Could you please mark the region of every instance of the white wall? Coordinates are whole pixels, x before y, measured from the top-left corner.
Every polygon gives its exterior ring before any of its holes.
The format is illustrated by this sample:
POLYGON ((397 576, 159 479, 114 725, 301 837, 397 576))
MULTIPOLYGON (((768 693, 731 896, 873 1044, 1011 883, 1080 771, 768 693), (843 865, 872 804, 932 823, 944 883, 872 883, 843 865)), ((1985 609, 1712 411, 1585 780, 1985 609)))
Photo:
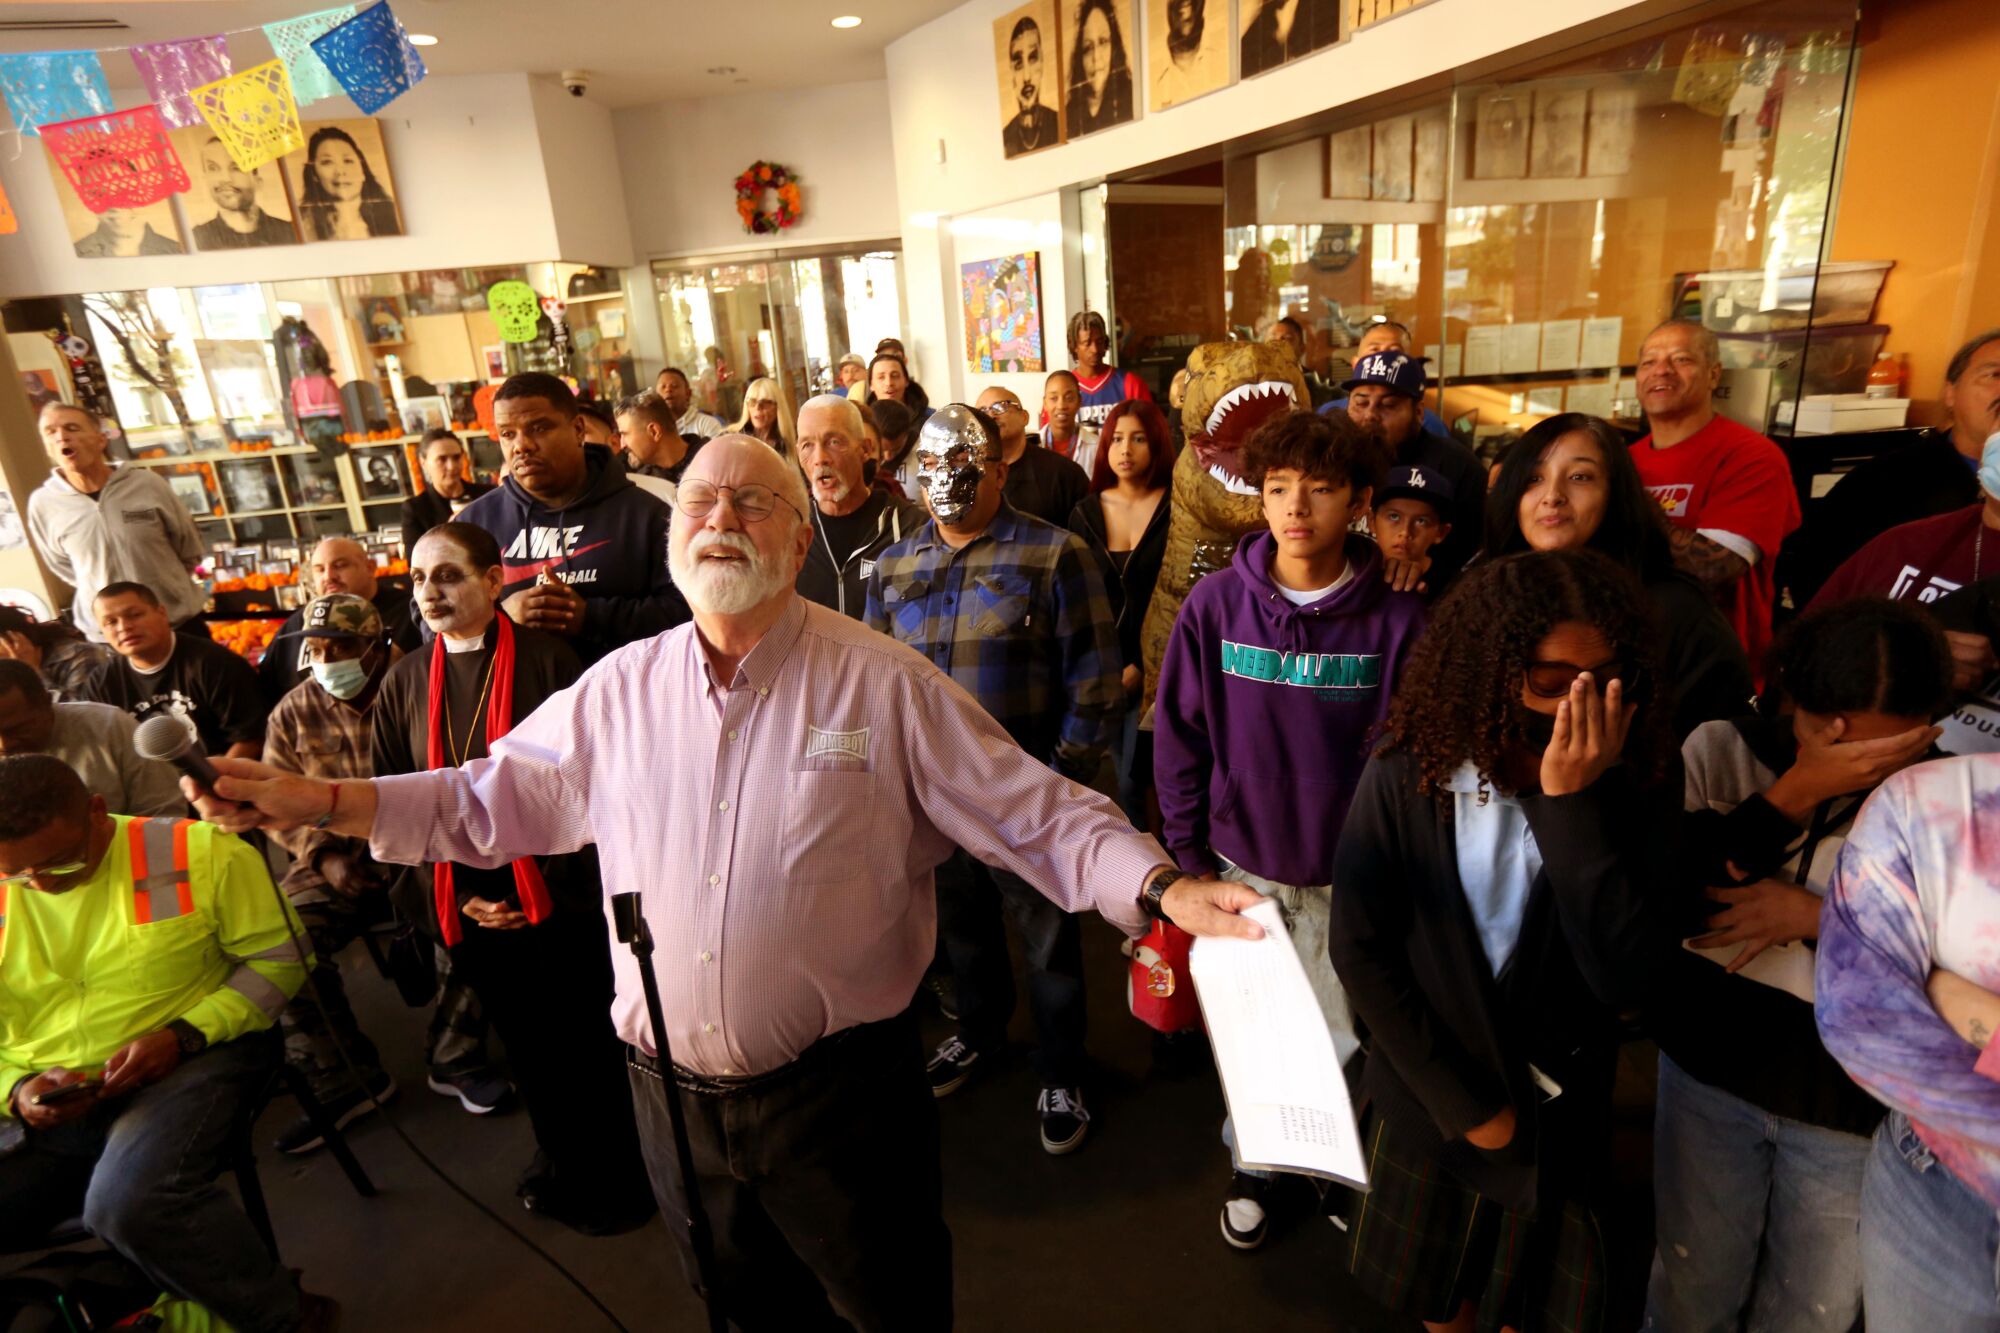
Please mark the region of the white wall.
MULTIPOLYGON (((1679 6, 1676 0, 1536 0, 1530 4, 1500 4, 1490 0, 1434 0, 1335 47, 1170 110, 1052 149, 1007 161, 1002 151, 998 82, 993 67, 992 21, 1015 8, 1019 0, 972 0, 890 44, 886 53, 897 194, 902 209, 910 325, 905 340, 927 365, 950 351, 949 323, 957 317, 955 289, 941 280, 952 246, 940 236, 941 219, 1039 196, 1250 134, 1544 41, 1583 23, 1615 26, 1679 6)), ((1050 301, 1044 321, 1058 331, 1069 312, 1050 301)))
POLYGON ((529 80, 541 162, 556 233, 556 248, 549 257, 607 267, 628 267, 633 261, 632 237, 627 220, 627 198, 615 141, 612 110, 593 101, 572 97, 550 79, 529 80))
POLYGON ((671 101, 617 111, 612 117, 634 248, 641 259, 718 251, 847 243, 893 237, 902 231, 891 148, 889 91, 886 82, 876 80, 808 88, 780 94, 752 93, 671 101), (753 160, 777 161, 798 175, 802 186, 802 221, 777 237, 745 233, 734 209, 733 181, 753 160))
MULTIPOLYGON (((406 234, 400 237, 143 258, 79 259, 74 255, 54 188, 46 151, 32 139, 13 160, 0 151, 0 178, 21 222, 18 234, 0 237, 0 297, 307 278, 571 259, 615 263, 614 256, 564 252, 549 194, 534 98, 527 74, 430 77, 380 113, 406 234)), ((356 117, 359 113, 345 98, 314 104, 302 113, 311 121, 356 117)), ((622 223, 622 210, 613 202, 609 217, 622 223)), ((612 171, 609 153, 599 155, 605 171, 612 171)), ((619 254, 629 254, 629 236, 619 254)))

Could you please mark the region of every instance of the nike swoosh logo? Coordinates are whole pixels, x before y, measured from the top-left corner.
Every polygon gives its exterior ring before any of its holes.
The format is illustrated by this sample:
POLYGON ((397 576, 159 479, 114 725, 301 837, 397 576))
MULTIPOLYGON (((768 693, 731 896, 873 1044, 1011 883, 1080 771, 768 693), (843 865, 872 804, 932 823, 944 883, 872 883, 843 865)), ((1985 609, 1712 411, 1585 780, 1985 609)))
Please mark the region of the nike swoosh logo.
POLYGON ((510 564, 503 561, 503 584, 509 584, 538 576, 544 572, 554 572, 567 563, 591 551, 610 544, 607 539, 579 547, 568 555, 524 564, 510 564))

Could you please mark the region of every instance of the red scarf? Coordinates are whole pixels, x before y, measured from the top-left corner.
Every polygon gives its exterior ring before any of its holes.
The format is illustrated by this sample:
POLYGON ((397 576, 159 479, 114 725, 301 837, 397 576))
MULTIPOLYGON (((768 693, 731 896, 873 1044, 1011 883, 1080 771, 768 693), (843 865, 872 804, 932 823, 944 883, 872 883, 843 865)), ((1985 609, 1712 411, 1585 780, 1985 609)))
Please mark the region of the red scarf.
MULTIPOLYGON (((486 709, 486 737, 489 747, 510 731, 515 658, 513 629, 506 615, 496 615, 493 628, 497 636, 486 709)), ((448 766, 443 725, 447 652, 441 635, 434 640, 428 678, 428 720, 427 769, 434 770, 448 766)), ((521 909, 531 923, 540 924, 551 915, 552 905, 541 871, 533 859, 525 856, 511 863, 521 909)), ((434 899, 443 940, 447 947, 457 944, 463 936, 454 886, 454 865, 448 862, 434 865, 434 899)))

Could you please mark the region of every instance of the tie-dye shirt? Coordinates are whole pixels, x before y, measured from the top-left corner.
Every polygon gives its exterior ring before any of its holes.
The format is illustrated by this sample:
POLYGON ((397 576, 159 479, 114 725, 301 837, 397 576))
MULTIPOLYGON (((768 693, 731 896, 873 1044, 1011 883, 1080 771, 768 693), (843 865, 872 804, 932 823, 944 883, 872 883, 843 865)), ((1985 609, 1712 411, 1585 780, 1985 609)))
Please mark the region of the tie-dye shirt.
POLYGON ((1990 991, 2000 992, 2000 754, 1945 759, 1911 767, 1885 781, 1863 808, 1836 865, 1822 915, 1816 972, 1817 1020, 1826 1047, 1866 1091, 1908 1116, 1925 1144, 1966 1186, 2000 1209, 2000 1039, 1982 1054, 1937 1015, 1924 989, 1933 968, 1946 969, 1990 991))

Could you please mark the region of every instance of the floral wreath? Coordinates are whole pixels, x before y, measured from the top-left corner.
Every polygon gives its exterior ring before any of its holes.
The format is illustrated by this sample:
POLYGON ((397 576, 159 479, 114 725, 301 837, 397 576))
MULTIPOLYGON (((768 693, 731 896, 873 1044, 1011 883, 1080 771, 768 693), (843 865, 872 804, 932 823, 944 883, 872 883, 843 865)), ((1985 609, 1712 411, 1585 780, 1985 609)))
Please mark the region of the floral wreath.
POLYGON ((799 221, 801 214, 800 186, 787 169, 775 163, 757 161, 735 179, 736 209, 746 231, 755 234, 767 234, 789 229, 799 221), (766 191, 775 192, 776 208, 767 212, 761 206, 766 191))

